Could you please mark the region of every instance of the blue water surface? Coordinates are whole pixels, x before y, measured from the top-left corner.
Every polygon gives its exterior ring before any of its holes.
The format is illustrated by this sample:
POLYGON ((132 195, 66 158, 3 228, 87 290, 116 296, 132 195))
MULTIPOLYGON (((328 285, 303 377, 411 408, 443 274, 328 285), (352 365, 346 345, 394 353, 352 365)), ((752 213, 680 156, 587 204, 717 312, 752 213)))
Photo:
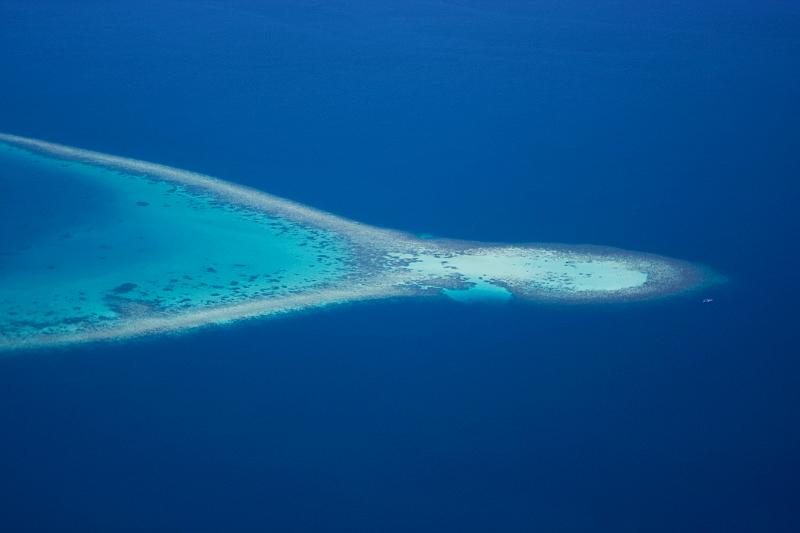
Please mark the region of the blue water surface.
MULTIPOLYGON (((698 294, 645 304, 576 306, 458 303, 446 298, 363 303, 177 336, 31 353, 0 359, 0 531, 344 531, 348 532, 469 531, 756 531, 800 531, 800 364, 797 357, 797 211, 800 140, 800 9, 797 2, 728 0, 657 2, 520 1, 107 1, 0 0, 0 130, 204 172, 376 225, 449 237, 493 241, 603 244, 662 254, 710 265, 730 280, 698 294)), ((15 238, 13 211, 21 204, 0 199, 0 251, 15 238)), ((40 207, 61 191, 41 190, 40 207)))

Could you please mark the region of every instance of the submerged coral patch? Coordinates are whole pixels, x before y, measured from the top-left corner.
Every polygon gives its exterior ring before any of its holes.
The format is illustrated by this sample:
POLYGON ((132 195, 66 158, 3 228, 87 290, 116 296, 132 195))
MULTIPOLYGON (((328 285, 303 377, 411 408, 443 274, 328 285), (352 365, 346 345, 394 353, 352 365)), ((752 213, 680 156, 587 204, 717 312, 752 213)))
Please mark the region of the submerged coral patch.
POLYGON ((30 202, 31 208, 15 210, 15 233, 0 250, 0 349, 54 345, 172 331, 331 304, 391 296, 443 294, 459 301, 525 299, 569 301, 605 301, 649 298, 686 290, 703 280, 703 271, 689 264, 657 256, 597 247, 521 245, 501 245, 423 238, 365 225, 209 176, 155 164, 0 133, 0 181, 17 201, 30 202), (41 191, 70 190, 61 203, 41 191), (81 206, 75 205, 75 191, 80 191, 81 206))

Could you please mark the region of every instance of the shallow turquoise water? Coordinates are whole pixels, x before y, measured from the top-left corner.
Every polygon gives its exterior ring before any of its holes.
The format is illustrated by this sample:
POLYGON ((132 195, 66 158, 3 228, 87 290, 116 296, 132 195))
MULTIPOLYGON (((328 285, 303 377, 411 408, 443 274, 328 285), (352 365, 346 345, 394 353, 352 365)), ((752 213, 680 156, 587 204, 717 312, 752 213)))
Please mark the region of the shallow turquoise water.
POLYGON ((505 288, 485 281, 480 281, 469 287, 464 289, 444 289, 443 293, 450 298, 456 301, 468 303, 471 302, 504 302, 509 301, 513 297, 512 293, 505 288))
POLYGON ((3 211, 12 223, 6 231, 0 286, 0 346, 33 346, 170 331, 332 303, 398 295, 444 294, 457 301, 505 301, 511 298, 588 300, 651 297, 689 289, 701 282, 701 272, 688 264, 666 258, 605 248, 514 246, 413 238, 400 232, 371 227, 217 179, 174 168, 2 134, 4 146, 0 166, 4 175, 3 211))
POLYGON ((6 212, 14 208, 13 223, 4 242, 0 267, 0 335, 10 339, 46 334, 71 333, 99 326, 113 326, 130 317, 173 313, 301 292, 333 281, 344 273, 349 251, 342 241, 325 231, 219 202, 215 198, 167 182, 84 163, 48 158, 0 143, 0 160, 6 212))

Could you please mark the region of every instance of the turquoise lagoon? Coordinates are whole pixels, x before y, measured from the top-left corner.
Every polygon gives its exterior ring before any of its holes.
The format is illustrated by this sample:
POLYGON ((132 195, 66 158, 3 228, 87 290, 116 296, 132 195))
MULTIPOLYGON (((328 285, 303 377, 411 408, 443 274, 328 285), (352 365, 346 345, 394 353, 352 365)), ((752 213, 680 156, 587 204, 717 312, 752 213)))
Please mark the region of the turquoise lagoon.
POLYGON ((658 256, 599 247, 494 244, 419 238, 404 233, 368 226, 211 177, 155 164, 8 135, 0 135, 0 201, 2 228, 0 243, 0 347, 8 349, 51 345, 173 331, 334 303, 390 296, 444 294, 458 301, 526 299, 568 301, 619 300, 650 298, 683 291, 702 283, 704 271, 690 264, 658 256))

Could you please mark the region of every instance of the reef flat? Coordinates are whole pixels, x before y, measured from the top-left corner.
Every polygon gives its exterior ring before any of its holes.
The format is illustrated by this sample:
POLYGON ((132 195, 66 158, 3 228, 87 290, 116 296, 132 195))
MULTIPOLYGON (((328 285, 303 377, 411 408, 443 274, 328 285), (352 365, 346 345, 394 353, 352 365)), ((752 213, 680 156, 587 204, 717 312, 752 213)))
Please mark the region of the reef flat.
POLYGON ((705 281, 704 270, 688 263, 659 256, 603 247, 523 244, 516 245, 416 238, 410 234, 366 225, 206 175, 156 164, 0 133, 0 350, 47 346, 176 331, 345 302, 399 296, 445 295, 459 301, 521 299, 578 302, 647 299, 686 291, 705 281))

